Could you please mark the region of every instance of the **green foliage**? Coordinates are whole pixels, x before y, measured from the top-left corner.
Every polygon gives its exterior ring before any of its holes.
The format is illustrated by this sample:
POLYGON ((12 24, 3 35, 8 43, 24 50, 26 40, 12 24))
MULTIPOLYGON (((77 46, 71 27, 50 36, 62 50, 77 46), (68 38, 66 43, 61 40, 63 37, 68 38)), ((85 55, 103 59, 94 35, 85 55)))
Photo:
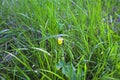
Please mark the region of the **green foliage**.
POLYGON ((62 0, 0 0, 0 80, 58 80, 119 80, 120 78, 120 47, 120 0, 62 0), (63 41, 62 46, 57 43, 58 37, 62 37, 63 41))
POLYGON ((75 68, 72 63, 68 64, 67 64, 63 61, 61 60, 57 63, 59 64, 55 67, 58 69, 62 68, 62 73, 67 77, 68 77, 69 80, 76 80, 76 75, 75 68))

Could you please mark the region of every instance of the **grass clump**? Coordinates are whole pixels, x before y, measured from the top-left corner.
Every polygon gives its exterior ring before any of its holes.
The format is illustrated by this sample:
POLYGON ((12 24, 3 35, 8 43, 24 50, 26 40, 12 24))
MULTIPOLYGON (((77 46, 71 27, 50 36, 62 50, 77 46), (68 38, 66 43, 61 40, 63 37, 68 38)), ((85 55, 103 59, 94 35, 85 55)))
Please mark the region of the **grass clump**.
POLYGON ((120 0, 96 0, 98 1, 90 0, 10 0, 1 0, 0 3, 0 79, 13 80, 33 80, 31 79, 40 80, 120 80, 120 53, 119 55, 120 49, 120 7, 119 9, 120 4, 120 0))

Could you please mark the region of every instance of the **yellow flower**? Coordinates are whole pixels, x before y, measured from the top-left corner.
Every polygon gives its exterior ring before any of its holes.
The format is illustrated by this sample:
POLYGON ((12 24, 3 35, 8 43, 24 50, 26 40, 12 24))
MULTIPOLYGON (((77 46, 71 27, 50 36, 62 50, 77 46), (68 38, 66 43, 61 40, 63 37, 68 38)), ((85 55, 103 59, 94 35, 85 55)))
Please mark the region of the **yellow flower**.
POLYGON ((58 40, 58 44, 61 45, 63 44, 63 40, 65 40, 61 37, 59 37, 58 40))

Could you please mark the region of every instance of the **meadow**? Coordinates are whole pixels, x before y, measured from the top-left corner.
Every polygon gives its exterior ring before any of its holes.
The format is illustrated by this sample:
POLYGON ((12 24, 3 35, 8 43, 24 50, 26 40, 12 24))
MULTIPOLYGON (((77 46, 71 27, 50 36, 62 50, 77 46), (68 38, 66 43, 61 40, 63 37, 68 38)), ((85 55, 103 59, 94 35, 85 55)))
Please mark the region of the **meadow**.
POLYGON ((0 80, 120 80, 120 0, 0 0, 0 80))

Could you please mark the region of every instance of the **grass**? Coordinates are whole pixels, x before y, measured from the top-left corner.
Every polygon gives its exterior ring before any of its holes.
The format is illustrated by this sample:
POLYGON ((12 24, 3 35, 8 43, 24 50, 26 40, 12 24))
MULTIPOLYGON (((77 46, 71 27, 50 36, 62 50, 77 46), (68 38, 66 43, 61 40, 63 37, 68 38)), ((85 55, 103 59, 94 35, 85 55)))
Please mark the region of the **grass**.
POLYGON ((1 0, 0 3, 0 80, 34 80, 32 79, 39 80, 119 80, 120 78, 120 38, 120 7, 119 9, 120 4, 120 0, 95 0, 97 1, 91 0, 1 0), (57 43, 58 37, 62 37, 64 40, 62 45, 57 43))

